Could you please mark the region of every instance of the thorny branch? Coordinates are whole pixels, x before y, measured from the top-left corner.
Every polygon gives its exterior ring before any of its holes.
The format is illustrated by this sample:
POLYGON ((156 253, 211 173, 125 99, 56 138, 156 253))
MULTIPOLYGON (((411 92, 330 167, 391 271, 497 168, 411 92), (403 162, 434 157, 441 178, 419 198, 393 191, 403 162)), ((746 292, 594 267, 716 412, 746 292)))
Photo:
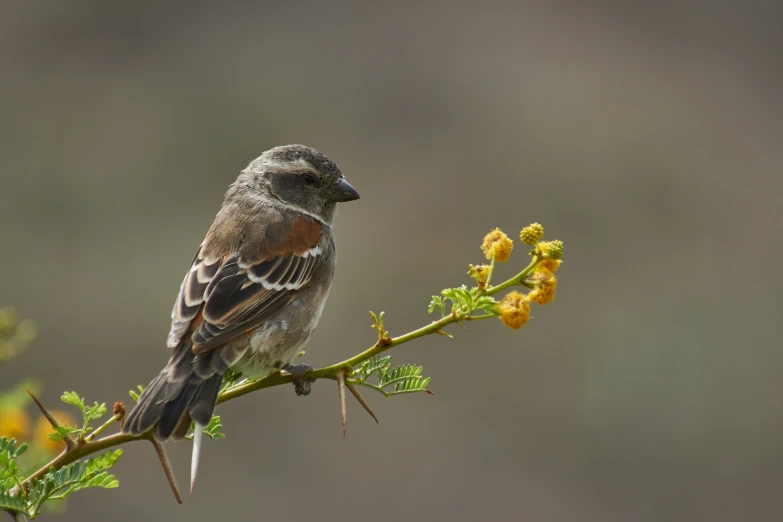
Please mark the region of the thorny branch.
MULTIPOLYGON (((451 310, 440 319, 413 331, 397 337, 391 337, 383 327, 383 314, 379 314, 380 321, 373 315, 379 340, 366 350, 344 361, 309 372, 303 377, 312 381, 320 379, 329 379, 337 381, 341 411, 343 434, 346 428, 345 391, 346 387, 374 420, 379 422, 369 405, 358 392, 355 385, 367 385, 360 380, 350 379, 356 367, 368 360, 395 347, 425 336, 435 334, 450 337, 443 329, 455 323, 464 327, 463 321, 473 321, 499 317, 496 313, 475 314, 473 310, 454 305, 451 310)), ((114 422, 122 423, 124 414, 123 406, 119 403, 119 411, 115 405, 115 415, 91 435, 76 441, 65 435, 66 448, 63 452, 20 483, 25 492, 31 482, 42 478, 50 468, 58 469, 91 455, 121 445, 141 440, 150 441, 155 449, 177 502, 182 501, 171 467, 161 444, 154 440, 151 431, 140 435, 121 433, 95 438, 114 422)), ((518 287, 537 288, 538 283, 530 278, 537 266, 548 257, 542 243, 538 244, 539 236, 535 243, 530 263, 525 269, 506 281, 495 286, 489 285, 494 271, 496 256, 487 254, 491 261, 486 279, 478 279, 480 296, 491 296, 509 288, 518 287)), ((219 395, 217 404, 223 403, 262 389, 293 383, 292 374, 278 372, 260 380, 244 382, 230 386, 219 395)), ((55 429, 58 422, 33 395, 35 402, 55 429)), ((482 249, 487 245, 488 235, 482 249)), ((558 246, 562 252, 562 243, 558 246)))

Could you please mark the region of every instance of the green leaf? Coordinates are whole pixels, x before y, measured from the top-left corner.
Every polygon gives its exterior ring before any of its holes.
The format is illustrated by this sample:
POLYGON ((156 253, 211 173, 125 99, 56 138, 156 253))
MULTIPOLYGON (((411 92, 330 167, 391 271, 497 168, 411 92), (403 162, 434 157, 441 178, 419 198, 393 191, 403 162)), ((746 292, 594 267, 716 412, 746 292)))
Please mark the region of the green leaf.
MULTIPOLYGON (((202 428, 203 433, 210 438, 215 440, 224 439, 226 435, 221 432, 223 426, 219 415, 213 416, 208 425, 202 428)), ((185 436, 185 440, 193 440, 193 432, 185 436)), ((194 422, 191 422, 191 430, 195 430, 196 426, 194 422)))
POLYGON ((394 391, 389 395, 396 395, 408 393, 423 392, 428 392, 427 386, 432 378, 412 378, 398 382, 395 386, 394 391))
POLYGON ((133 390, 130 390, 129 393, 130 397, 135 401, 138 402, 138 400, 140 396, 143 392, 144 391, 144 387, 140 385, 137 386, 138 392, 138 393, 133 390))
POLYGON ((17 447, 17 442, 14 438, 9 439, 3 436, 0 440, 0 484, 2 484, 2 489, 5 490, 12 488, 22 480, 19 474, 19 470, 16 459, 27 450, 27 445, 23 443, 17 447))
POLYGON ((89 427, 90 422, 99 419, 107 413, 107 409, 105 403, 99 404, 96 402, 91 406, 88 407, 85 403, 83 398, 80 398, 76 392, 72 391, 70 392, 66 392, 62 395, 61 399, 64 403, 78 407, 82 413, 83 419, 83 424, 79 434, 83 435, 92 430, 89 427))
POLYGON ((65 425, 61 424, 56 428, 52 428, 56 431, 48 433, 48 438, 56 442, 62 442, 65 436, 76 434, 77 436, 83 433, 83 430, 65 425))
POLYGON ((85 462, 77 462, 63 467, 58 470, 51 468, 41 479, 30 482, 28 490, 28 497, 29 507, 26 512, 33 518, 40 512, 40 506, 48 500, 63 499, 75 492, 84 489, 97 487, 104 488, 116 488, 119 484, 117 478, 106 471, 118 461, 122 454, 122 450, 111 450, 85 462))
POLYGON ((352 375, 358 377, 360 380, 365 381, 375 373, 381 370, 388 369, 392 356, 387 356, 381 357, 376 355, 363 362, 359 368, 354 371, 352 375))
POLYGON ((423 370, 421 366, 409 364, 391 369, 391 356, 380 357, 374 356, 364 362, 352 373, 350 383, 371 388, 386 396, 417 392, 425 392, 432 393, 427 388, 431 378, 423 378, 421 374, 423 370), (378 380, 377 385, 367 381, 373 374, 377 374, 378 380), (392 387, 391 391, 386 389, 392 387))
POLYGON ((221 431, 223 427, 220 416, 215 415, 217 416, 213 416, 209 424, 205 427, 202 430, 204 434, 213 439, 224 439, 225 435, 221 431))
POLYGON ((72 392, 64 392, 61 398, 61 401, 67 404, 72 405, 77 407, 85 414, 86 408, 83 399, 80 398, 76 392, 70 391, 72 392))
POLYGON ((19 495, 12 496, 8 491, 0 491, 0 509, 17 513, 28 513, 27 508, 28 508, 26 499, 25 499, 19 495))
POLYGON ((98 404, 96 401, 93 406, 87 408, 84 412, 84 419, 86 423, 99 419, 107 413, 107 408, 105 403, 98 404))
POLYGON ((428 313, 433 313, 436 308, 440 310, 442 316, 445 316, 445 305, 442 298, 438 296, 433 295, 430 303, 428 309, 428 313))
POLYGON ((386 371, 380 375, 380 386, 385 387, 398 382, 414 378, 421 379, 420 375, 422 371, 422 367, 411 364, 399 366, 390 371, 386 371))
POLYGON ((123 453, 121 449, 111 450, 94 458, 87 461, 87 473, 91 473, 108 469, 112 467, 119 460, 123 453))
POLYGON ((222 385, 224 390, 231 388, 234 385, 243 378, 242 373, 236 371, 229 368, 224 375, 222 381, 222 385))

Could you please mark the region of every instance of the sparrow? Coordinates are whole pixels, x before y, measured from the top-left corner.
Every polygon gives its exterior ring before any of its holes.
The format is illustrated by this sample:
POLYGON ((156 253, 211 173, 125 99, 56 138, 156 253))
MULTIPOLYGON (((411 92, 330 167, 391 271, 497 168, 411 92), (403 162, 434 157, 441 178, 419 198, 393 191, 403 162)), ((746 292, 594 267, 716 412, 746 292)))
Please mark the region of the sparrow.
POLYGON ((188 269, 173 307, 167 345, 174 352, 167 364, 144 390, 135 406, 126 417, 123 431, 135 435, 151 432, 157 441, 184 438, 191 424, 195 422, 193 456, 191 463, 191 494, 196 475, 203 428, 212 418, 223 376, 229 368, 251 378, 262 378, 280 370, 292 372, 298 396, 309 394, 309 382, 302 379, 309 366, 292 364, 307 343, 321 316, 330 288, 336 264, 336 247, 332 227, 337 203, 359 199, 359 194, 344 178, 338 166, 323 153, 302 145, 288 145, 270 149, 249 164, 228 189, 222 206, 188 269))

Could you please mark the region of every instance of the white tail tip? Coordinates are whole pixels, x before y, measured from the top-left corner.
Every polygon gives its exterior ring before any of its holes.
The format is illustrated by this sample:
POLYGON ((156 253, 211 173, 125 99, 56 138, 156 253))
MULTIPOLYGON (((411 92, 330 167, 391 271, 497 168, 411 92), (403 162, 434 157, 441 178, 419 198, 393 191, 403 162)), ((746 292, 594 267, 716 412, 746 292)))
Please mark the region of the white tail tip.
POLYGON ((192 496, 197 475, 201 446, 203 435, 203 426, 196 423, 194 432, 193 445, 191 464, 190 496, 192 496))

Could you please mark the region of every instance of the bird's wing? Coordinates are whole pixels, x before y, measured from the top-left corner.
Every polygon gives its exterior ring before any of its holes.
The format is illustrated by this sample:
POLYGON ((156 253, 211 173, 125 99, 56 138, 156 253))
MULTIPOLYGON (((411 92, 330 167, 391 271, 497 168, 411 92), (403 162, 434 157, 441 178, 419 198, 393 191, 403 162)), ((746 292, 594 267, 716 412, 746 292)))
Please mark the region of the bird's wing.
POLYGON ((320 221, 305 215, 297 214, 270 225, 263 241, 256 245, 243 245, 241 252, 226 252, 219 256, 210 255, 206 243, 201 245, 183 282, 172 311, 172 322, 167 344, 170 348, 177 346, 186 336, 190 336, 194 353, 204 353, 227 342, 272 318, 295 297, 295 292, 310 281, 316 269, 323 261, 324 254, 319 246, 322 232, 320 221))

